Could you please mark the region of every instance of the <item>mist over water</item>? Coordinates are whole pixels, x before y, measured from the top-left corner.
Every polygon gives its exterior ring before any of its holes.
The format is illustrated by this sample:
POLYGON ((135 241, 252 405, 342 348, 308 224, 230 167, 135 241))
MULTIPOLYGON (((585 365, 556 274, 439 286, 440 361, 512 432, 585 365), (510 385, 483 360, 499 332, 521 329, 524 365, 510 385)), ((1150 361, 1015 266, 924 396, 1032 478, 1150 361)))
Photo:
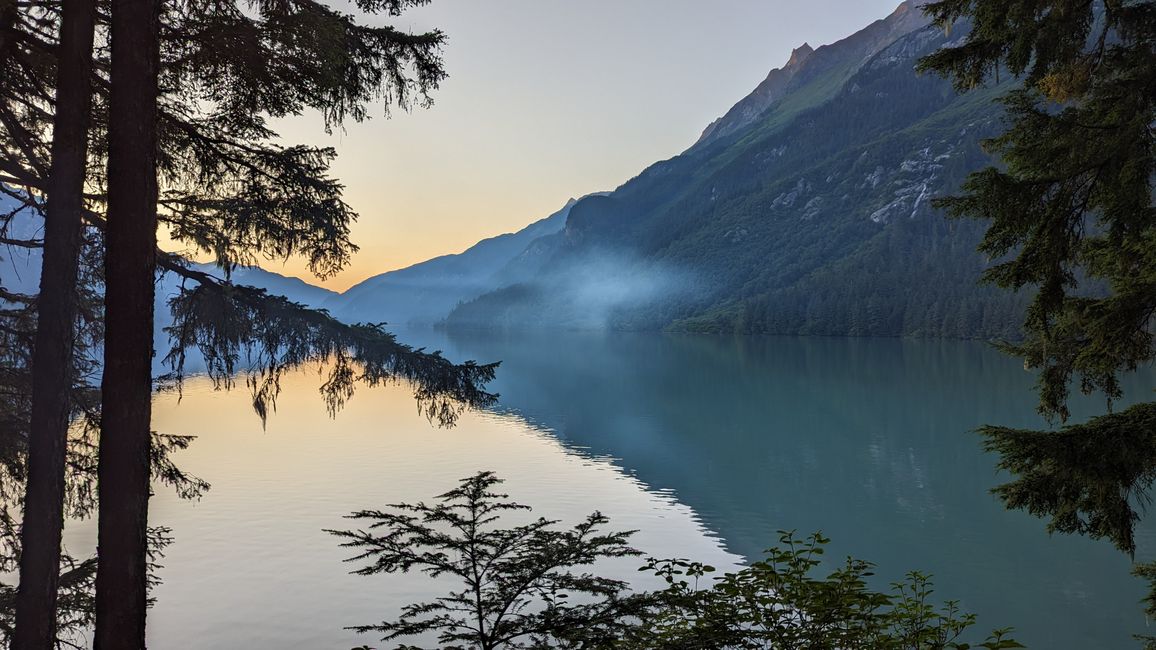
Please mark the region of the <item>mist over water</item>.
POLYGON ((593 247, 577 252, 564 248, 553 251, 558 256, 534 273, 526 273, 517 281, 458 306, 447 318, 448 329, 529 330, 563 330, 656 329, 655 324, 637 322, 640 313, 644 319, 651 308, 676 304, 693 296, 695 290, 701 290, 699 279, 691 270, 651 259, 644 259, 625 250, 593 247))
POLYGON ((676 301, 685 295, 688 287, 694 285, 694 273, 658 262, 642 262, 626 253, 601 250, 583 255, 582 262, 568 267, 565 273, 556 274, 540 288, 547 293, 557 292, 577 317, 568 324, 576 329, 604 330, 610 327, 619 311, 628 308, 634 309, 654 303, 676 301))

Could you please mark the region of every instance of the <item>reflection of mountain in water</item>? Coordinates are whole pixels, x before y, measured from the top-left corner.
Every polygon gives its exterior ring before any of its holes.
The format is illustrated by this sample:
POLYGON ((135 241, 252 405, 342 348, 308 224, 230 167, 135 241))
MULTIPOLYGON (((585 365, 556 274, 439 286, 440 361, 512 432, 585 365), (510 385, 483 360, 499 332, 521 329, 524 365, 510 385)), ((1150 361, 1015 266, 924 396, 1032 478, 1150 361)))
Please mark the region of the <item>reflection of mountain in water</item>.
MULTIPOLYGON (((686 337, 640 334, 455 332, 449 335, 407 332, 401 339, 442 349, 453 359, 502 360, 497 383, 502 406, 555 431, 566 444, 616 458, 650 487, 674 490, 679 500, 695 509, 708 527, 719 532, 733 551, 752 557, 777 539, 777 530, 822 531, 835 540, 835 556, 851 553, 879 563, 881 579, 898 579, 900 570, 919 569, 934 573, 941 595, 961 599, 965 608, 978 612, 986 627, 1017 625, 1030 647, 1079 648, 1127 644, 1131 633, 1143 631, 1140 584, 1128 576, 1129 563, 1107 545, 1069 537, 1047 537, 1040 520, 1007 511, 986 491, 998 482, 993 457, 982 453, 972 429, 986 422, 1037 427, 1031 377, 1018 363, 980 344, 897 340, 686 337)), ((1141 397, 1153 382, 1135 380, 1132 393, 1141 397)), ((1087 414, 1102 408, 1101 402, 1082 401, 1087 414)))

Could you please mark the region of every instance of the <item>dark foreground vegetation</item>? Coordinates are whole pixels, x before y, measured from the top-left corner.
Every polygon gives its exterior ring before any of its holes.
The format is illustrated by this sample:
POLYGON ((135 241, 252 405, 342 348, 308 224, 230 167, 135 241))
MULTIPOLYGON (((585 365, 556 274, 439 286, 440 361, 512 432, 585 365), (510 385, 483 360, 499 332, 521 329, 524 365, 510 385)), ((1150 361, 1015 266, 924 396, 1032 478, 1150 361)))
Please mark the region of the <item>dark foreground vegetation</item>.
POLYGON ((560 528, 557 521, 531 517, 526 506, 495 490, 501 480, 486 471, 465 480, 431 504, 396 504, 384 510, 360 511, 350 515, 362 528, 331 532, 357 553, 348 561, 363 564, 355 573, 368 576, 418 570, 433 578, 452 577, 460 588, 431 601, 408 605, 395 620, 354 628, 361 633, 380 634, 383 642, 415 639, 440 648, 583 648, 684 649, 747 648, 833 650, 935 650, 979 648, 994 650, 1025 647, 1010 638, 1010 629, 997 630, 979 641, 965 642, 976 620, 951 601, 937 604, 929 577, 915 571, 885 592, 871 590, 872 563, 851 558, 833 563, 822 561, 827 540, 818 533, 802 539, 784 532, 778 546, 767 551, 764 559, 720 576, 714 567, 683 559, 647 559, 640 571, 652 573, 668 585, 662 591, 634 592, 624 580, 598 576, 599 560, 642 555, 628 545, 631 532, 607 532, 608 518, 596 512, 571 528, 560 528))

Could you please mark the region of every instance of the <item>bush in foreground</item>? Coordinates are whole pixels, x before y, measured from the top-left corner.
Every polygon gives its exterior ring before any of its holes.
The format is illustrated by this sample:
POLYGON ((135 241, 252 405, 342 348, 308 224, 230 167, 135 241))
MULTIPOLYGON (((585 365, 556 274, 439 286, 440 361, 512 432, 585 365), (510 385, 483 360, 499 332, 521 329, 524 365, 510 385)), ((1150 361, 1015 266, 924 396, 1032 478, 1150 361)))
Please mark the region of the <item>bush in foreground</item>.
POLYGON ((454 576, 462 587, 430 602, 407 605, 396 620, 351 628, 363 633, 380 633, 384 641, 437 638, 439 647, 488 650, 502 648, 713 648, 937 650, 979 648, 994 650, 1025 647, 1008 637, 1009 629, 997 630, 974 646, 963 641, 976 619, 950 601, 938 606, 931 601, 932 587, 929 577, 914 571, 887 592, 872 591, 867 584, 873 564, 850 558, 827 576, 819 574, 827 539, 818 534, 802 539, 786 532, 764 560, 714 578, 715 568, 693 561, 649 559, 642 568, 664 579, 668 587, 655 592, 634 593, 624 581, 597 576, 589 570, 599 559, 642 555, 627 544, 633 531, 603 532, 608 519, 597 511, 572 528, 560 528, 557 521, 540 518, 503 528, 502 516, 531 509, 494 490, 502 481, 491 472, 483 472, 460 481, 459 487, 437 497, 436 504, 403 504, 353 513, 350 518, 366 524, 361 530, 329 531, 358 553, 348 561, 366 563, 354 572, 363 575, 421 570, 432 578, 454 576))

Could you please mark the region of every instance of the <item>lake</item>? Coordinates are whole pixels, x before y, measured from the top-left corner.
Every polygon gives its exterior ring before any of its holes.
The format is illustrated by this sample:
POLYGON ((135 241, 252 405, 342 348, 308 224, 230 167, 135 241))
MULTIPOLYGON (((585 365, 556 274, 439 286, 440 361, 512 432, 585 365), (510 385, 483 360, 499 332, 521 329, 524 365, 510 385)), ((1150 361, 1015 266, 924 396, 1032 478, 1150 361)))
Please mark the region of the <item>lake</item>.
MULTIPOLYGON (((460 333, 400 332, 400 340, 442 351, 453 360, 502 361, 495 388, 501 404, 490 412, 466 414, 454 430, 435 429, 421 417, 404 385, 361 391, 335 419, 326 416, 315 370, 293 374, 265 430, 250 409, 247 391, 215 392, 205 380, 191 380, 182 397, 158 395, 153 418, 158 431, 200 436, 179 462, 214 485, 200 502, 182 502, 160 488, 152 503, 152 523, 171 527, 176 542, 168 549, 150 625, 151 648, 344 648, 378 641, 341 628, 389 620, 400 606, 442 593, 422 575, 360 577, 348 575, 347 555, 323 529, 347 527, 341 516, 354 510, 431 498, 478 470, 491 469, 507 480, 504 490, 542 515, 571 522, 598 508, 610 516, 614 528, 638 529, 634 544, 649 555, 690 557, 725 566, 756 556, 786 529, 832 537, 831 559, 851 554, 876 563, 880 588, 914 568, 933 574, 938 598, 952 598, 980 616, 976 631, 1014 625, 1028 647, 1066 649, 1138 647, 1130 635, 1147 631, 1140 605, 1144 585, 1128 575, 1130 562, 1107 543, 1045 533, 1043 521, 1007 510, 987 491, 1002 480, 973 430, 984 422, 1038 428, 1031 377, 1017 361, 974 342, 687 336, 611 333, 460 333)), ((603 568, 651 587, 634 559, 603 568)), ((1141 559, 1156 553, 1156 529, 1151 521, 1138 532, 1141 559)), ((1151 373, 1128 380, 1129 395, 1143 400, 1155 383, 1151 373)), ((1083 397, 1074 402, 1077 418, 1102 410, 1101 401, 1083 397)), ((91 523, 68 530, 70 547, 91 540, 91 523)))

